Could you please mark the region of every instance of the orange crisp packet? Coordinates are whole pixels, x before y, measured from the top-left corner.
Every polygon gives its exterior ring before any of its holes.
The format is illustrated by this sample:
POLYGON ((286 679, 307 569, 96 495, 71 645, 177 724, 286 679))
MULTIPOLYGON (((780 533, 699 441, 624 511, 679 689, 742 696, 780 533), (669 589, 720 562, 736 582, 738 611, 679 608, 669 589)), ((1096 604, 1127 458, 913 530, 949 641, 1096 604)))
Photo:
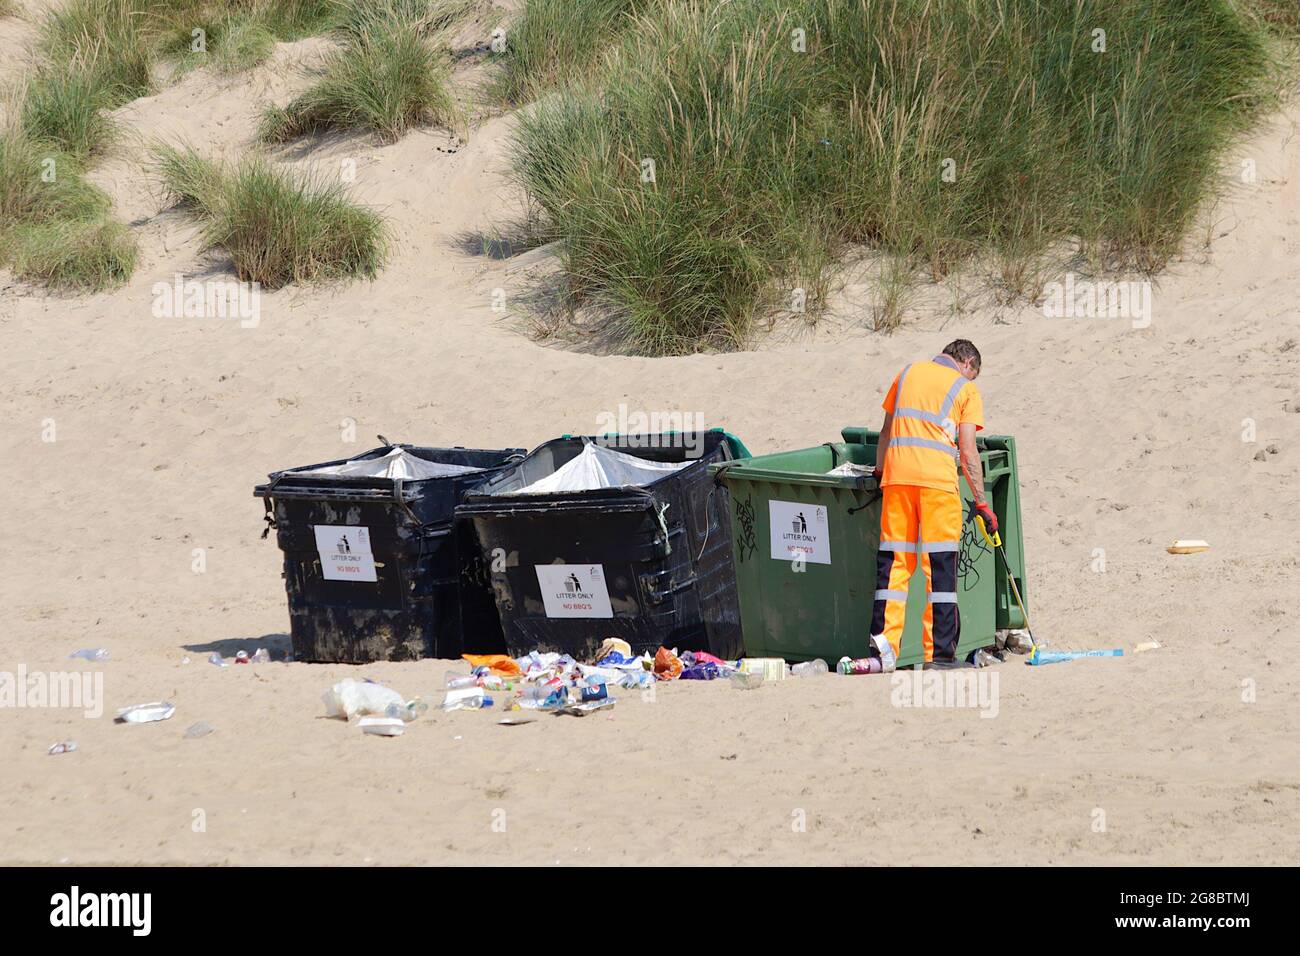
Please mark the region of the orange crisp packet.
POLYGON ((519 676, 523 673, 516 661, 506 655, 496 654, 483 655, 463 654, 462 658, 468 662, 473 668, 484 666, 488 667, 491 672, 503 676, 519 676))
POLYGON ((661 646, 657 650, 654 662, 654 672, 657 679, 666 681, 678 678, 684 668, 682 661, 668 649, 661 646))

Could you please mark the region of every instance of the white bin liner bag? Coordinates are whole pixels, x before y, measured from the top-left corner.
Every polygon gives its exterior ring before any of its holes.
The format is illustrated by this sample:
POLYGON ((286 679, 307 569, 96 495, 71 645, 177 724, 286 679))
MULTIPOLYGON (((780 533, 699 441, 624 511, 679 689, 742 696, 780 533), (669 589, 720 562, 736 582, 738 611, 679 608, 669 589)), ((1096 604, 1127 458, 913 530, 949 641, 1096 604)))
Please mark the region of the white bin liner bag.
POLYGON ((296 476, 319 476, 360 477, 415 480, 445 477, 470 473, 483 470, 475 467, 433 462, 419 457, 400 447, 394 447, 385 456, 369 459, 356 459, 336 465, 291 472, 296 476))
POLYGON ((527 486, 504 494, 541 494, 582 491, 646 485, 688 466, 691 462, 665 463, 655 462, 616 451, 588 441, 579 455, 549 475, 527 486))

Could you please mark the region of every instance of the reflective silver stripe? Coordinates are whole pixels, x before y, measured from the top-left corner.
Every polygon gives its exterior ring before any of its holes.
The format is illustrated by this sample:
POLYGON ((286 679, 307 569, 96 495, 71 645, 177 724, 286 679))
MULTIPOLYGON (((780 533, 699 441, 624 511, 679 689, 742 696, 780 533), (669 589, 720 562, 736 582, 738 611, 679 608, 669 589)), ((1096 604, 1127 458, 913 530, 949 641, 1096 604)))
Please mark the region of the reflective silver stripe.
POLYGON ((960 543, 955 541, 947 541, 943 542, 938 542, 922 543, 920 549, 922 553, 951 552, 956 552, 960 550, 960 543))
POLYGON ((956 379, 950 388, 941 406, 940 415, 941 420, 948 417, 956 398, 962 389, 969 381, 959 372, 956 379))
POLYGON ((914 553, 916 552, 917 548, 916 544, 907 542, 882 541, 879 545, 879 550, 914 553))
POLYGON ((918 409, 908 407, 906 408, 897 408, 894 414, 896 418, 910 418, 919 419, 938 426, 943 427, 945 419, 939 414, 918 409))
POLYGON ((909 363, 899 374, 895 395, 895 409, 894 413, 896 417, 899 410, 899 404, 901 400, 903 384, 906 376, 911 367, 909 363))
POLYGON ((956 447, 943 442, 927 439, 904 436, 895 438, 891 437, 889 447, 919 447, 944 452, 955 459, 959 456, 956 447))
POLYGON ((928 600, 930 604, 948 603, 957 604, 957 594, 954 592, 933 592, 928 595, 928 600))
POLYGON ((907 598, 907 592, 894 590, 883 589, 875 591, 874 596, 874 600, 894 600, 905 601, 907 598))

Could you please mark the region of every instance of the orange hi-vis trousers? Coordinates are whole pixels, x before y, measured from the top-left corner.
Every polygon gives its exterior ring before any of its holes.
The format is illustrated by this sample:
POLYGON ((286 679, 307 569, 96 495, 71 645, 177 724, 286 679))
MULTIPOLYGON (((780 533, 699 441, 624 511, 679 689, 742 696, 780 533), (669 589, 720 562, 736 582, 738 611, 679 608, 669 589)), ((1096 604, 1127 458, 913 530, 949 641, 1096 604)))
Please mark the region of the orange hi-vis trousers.
POLYGON ((872 636, 885 636, 897 657, 900 653, 909 583, 919 561, 926 578, 927 602, 923 620, 924 661, 955 659, 960 633, 960 619, 957 601, 957 575, 962 523, 962 505, 958 493, 910 485, 885 485, 883 495, 875 597, 871 627, 872 636))

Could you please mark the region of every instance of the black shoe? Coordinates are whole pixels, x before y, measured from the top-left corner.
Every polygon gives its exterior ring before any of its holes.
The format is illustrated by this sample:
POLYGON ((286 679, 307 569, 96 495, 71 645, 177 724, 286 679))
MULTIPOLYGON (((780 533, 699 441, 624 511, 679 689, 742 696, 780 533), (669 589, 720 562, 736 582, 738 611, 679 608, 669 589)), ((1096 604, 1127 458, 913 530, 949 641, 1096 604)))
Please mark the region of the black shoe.
POLYGON ((954 658, 948 658, 944 659, 937 659, 923 664, 923 670, 946 670, 968 668, 972 666, 962 661, 959 661, 954 658))

